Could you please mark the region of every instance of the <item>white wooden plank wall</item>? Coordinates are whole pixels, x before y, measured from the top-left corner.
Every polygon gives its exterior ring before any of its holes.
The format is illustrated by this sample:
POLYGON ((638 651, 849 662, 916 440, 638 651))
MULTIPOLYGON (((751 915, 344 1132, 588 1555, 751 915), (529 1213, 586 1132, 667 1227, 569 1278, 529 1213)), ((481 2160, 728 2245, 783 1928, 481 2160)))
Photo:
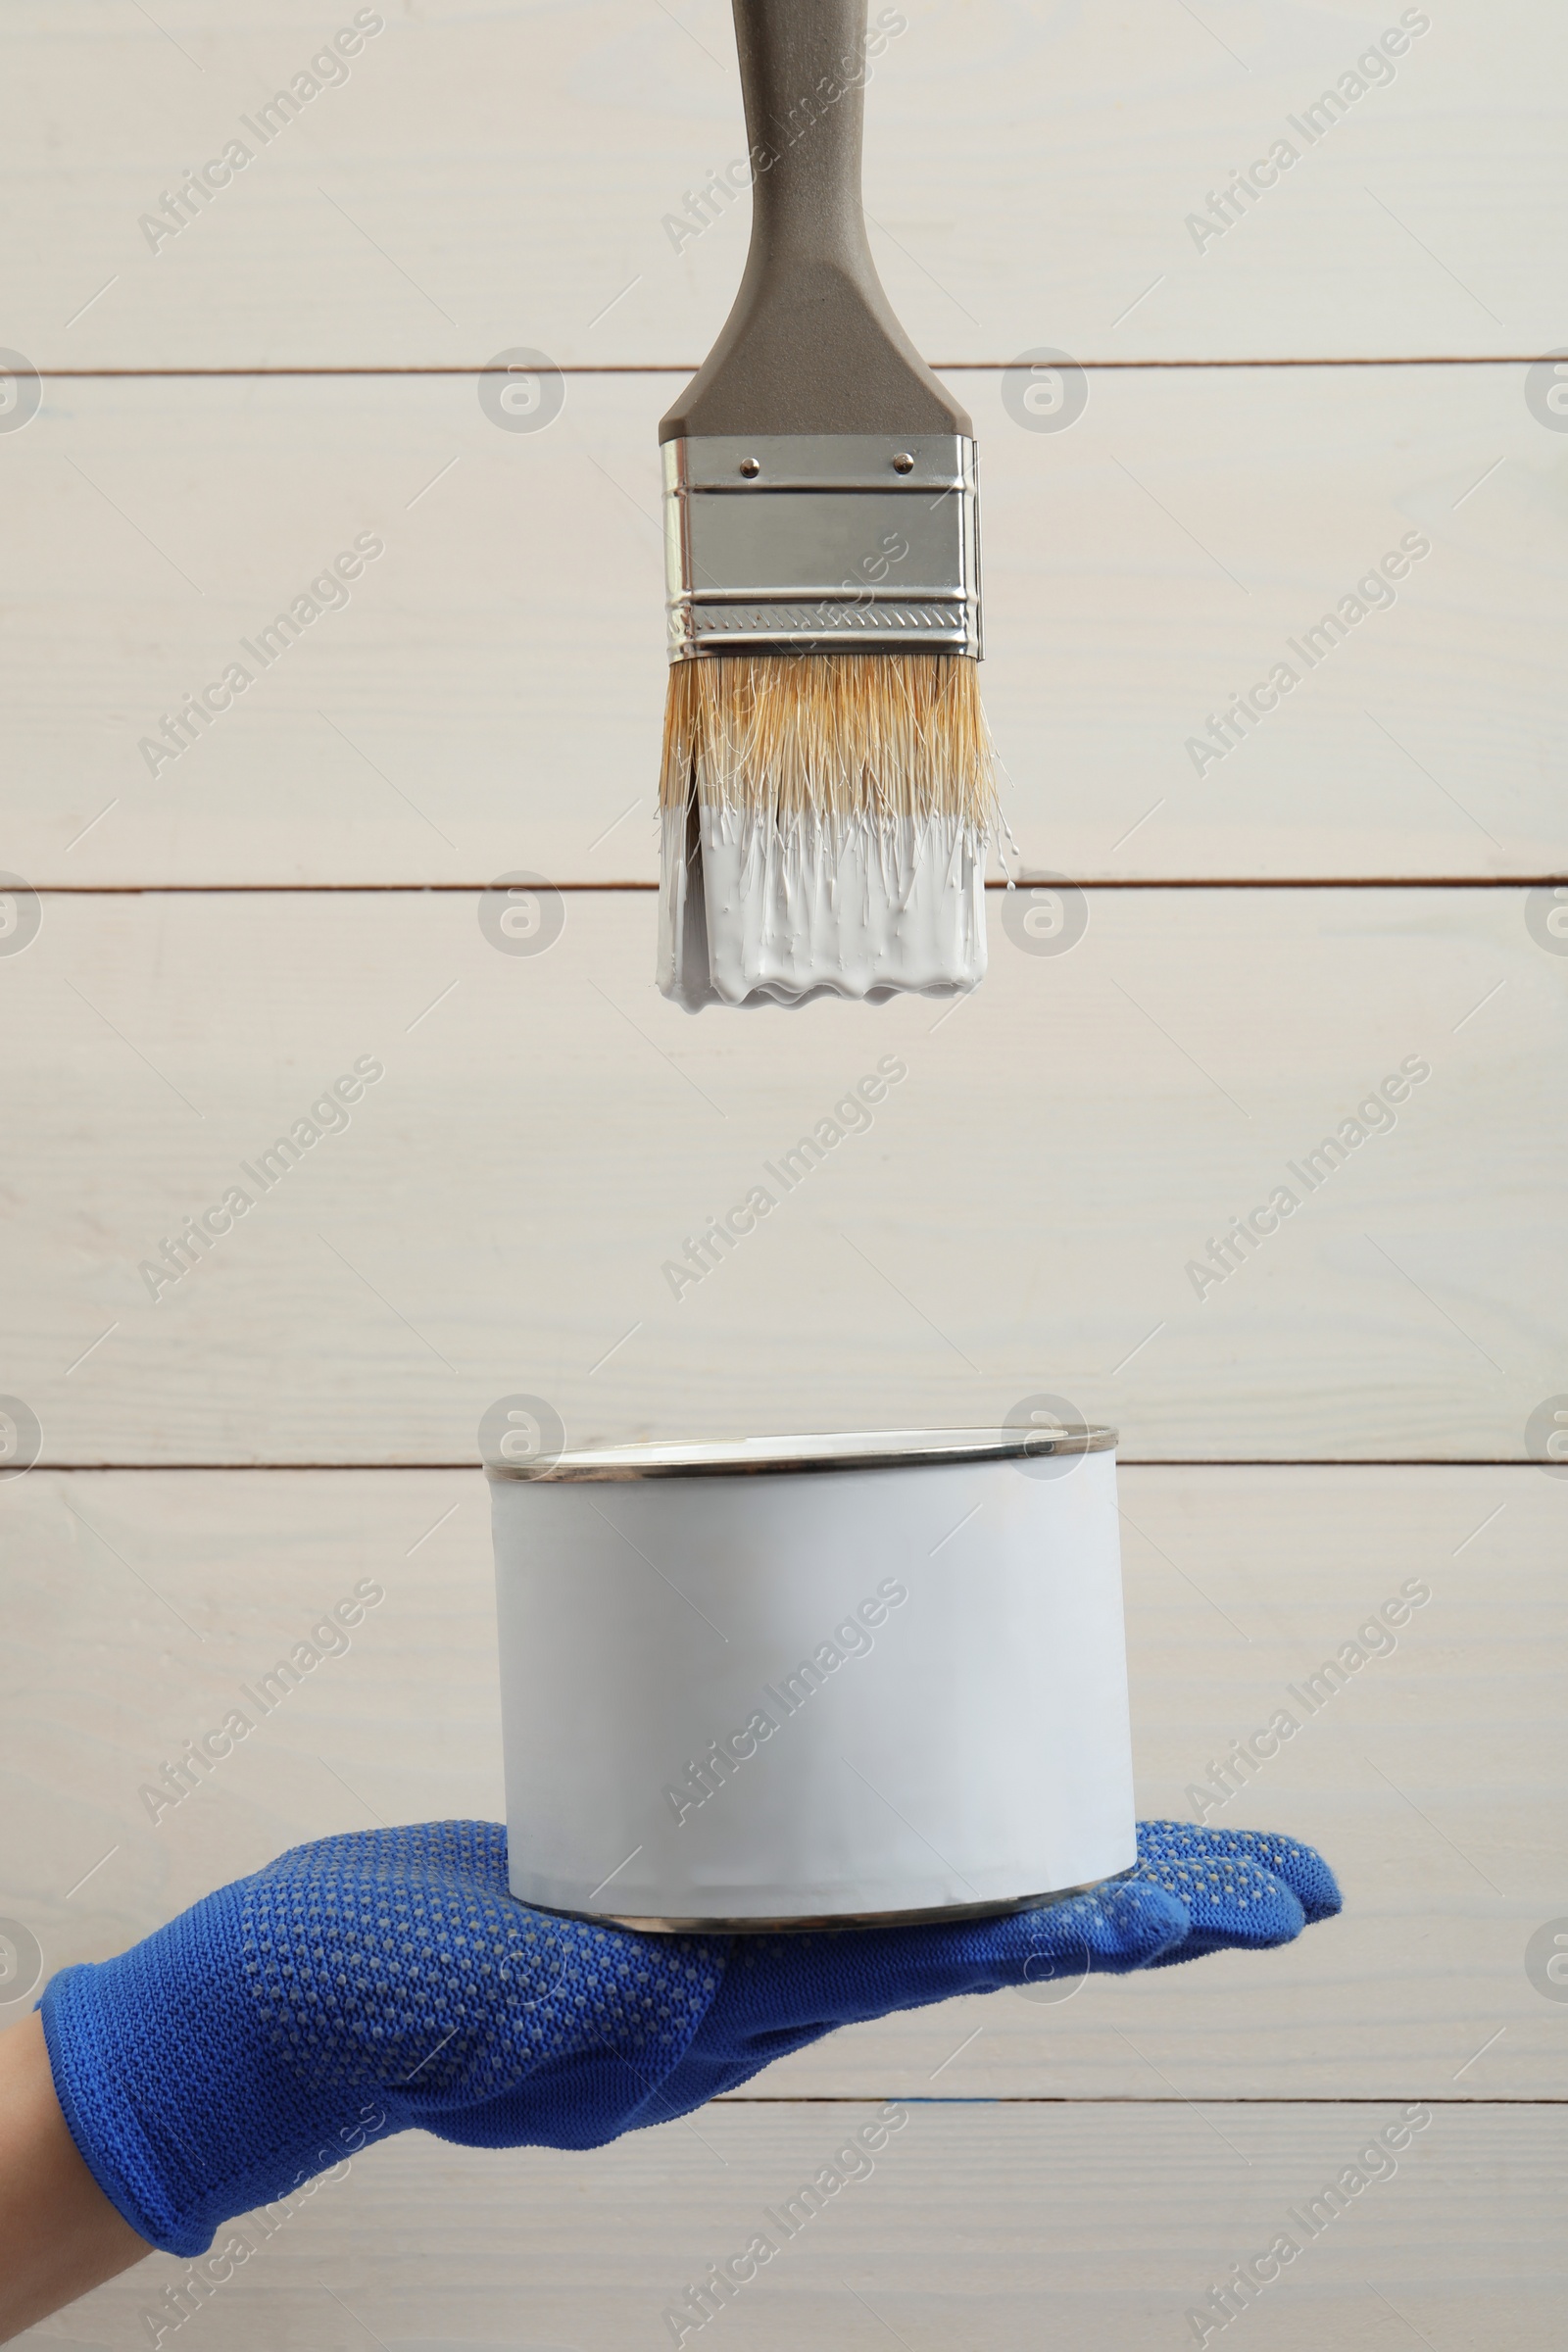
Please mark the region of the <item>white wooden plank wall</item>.
MULTIPOLYGON (((574 1436, 984 1420, 1045 1388, 1118 1425, 1141 1807, 1188 1815, 1198 1782, 1409 1579, 1431 1599, 1219 1816, 1320 1841, 1343 1875, 1347 1915, 1289 1951, 1036 2001, 960 2002, 831 2038, 695 2121, 583 2160, 393 2142, 327 2188, 193 2323, 212 2351, 587 2352, 668 2341, 662 2310, 886 2098, 907 2103, 907 2127, 717 2325, 736 2347, 1161 2347, 1196 2340, 1187 2313, 1411 2101, 1432 2122, 1246 2317, 1258 2346, 1488 2352, 1549 2341, 1561 2301, 1562 2025, 1525 1949, 1568 1905, 1560 1792, 1564 1484, 1527 1457, 1565 1374, 1561 1113, 1565 500, 1556 258, 1568 227, 1562 14, 1541 0, 1370 13, 1330 0, 1130 0, 1114 9, 905 0, 868 98, 867 211, 895 305, 972 408, 985 456, 989 704, 1025 867, 1083 885, 1087 930, 1065 956, 1023 953, 993 897, 993 973, 972 1002, 688 1021, 653 993, 654 760, 662 684, 654 422, 723 318, 744 251, 744 197, 692 237, 665 221, 742 143, 725 0, 471 7, 386 0, 348 73, 265 141, 241 131, 355 11, 15 0, 0 30, 2 149, 17 215, 0 343, 42 372, 37 416, 1 435, 8 778, 0 865, 41 893, 38 936, 0 962, 8 1150, 0 1386, 38 1415, 40 1466, 0 1486, 5 1612, 0 1913, 29 1925, 50 1967, 110 1952, 288 1842, 375 1821, 501 1811, 487 1525, 473 1428, 498 1394, 547 1394, 574 1436), (153 1826, 138 1788, 246 1677, 367 1571, 387 1603, 214 1782, 153 1826), (662 1264, 884 1054, 908 1075, 732 1261, 677 1301, 662 1264), (385 1064, 353 1115, 156 1301, 139 1268, 360 1055, 385 1064), (150 773, 138 743, 362 533, 385 551, 181 758, 150 773), (563 935, 542 957, 502 956, 481 930, 482 886, 523 868, 564 890, 563 935), (477 368, 522 345, 568 370, 548 431, 500 432, 479 406, 477 368), (1086 364, 1087 407, 1066 431, 1020 424, 1007 364, 1045 347, 1086 364), (1323 660, 1288 650, 1409 533, 1431 548, 1323 660), (1429 1066, 1384 1128, 1309 1186, 1304 1157, 1405 1060, 1429 1066), (154 251, 141 218, 236 134, 256 150, 242 172, 154 251), (1189 1267, 1281 1182, 1296 1213, 1202 1298, 1189 1267), (1299 684, 1223 760, 1189 747, 1281 659, 1299 684), (1298 154, 1219 234, 1190 220, 1282 136, 1298 154)), ((181 2265, 159 2256, 26 2340, 120 2352, 181 2265)))
POLYGON ((776 1021, 690 1018, 655 994, 653 894, 569 892, 561 938, 536 958, 497 953, 467 890, 50 896, 33 945, 0 965, 24 1168, 4 1250, 15 1384, 42 1419, 51 1461, 468 1461, 484 1407, 515 1391, 549 1396, 575 1440, 812 1422, 895 1427, 982 1422, 1048 1389, 1115 1423, 1136 1458, 1521 1458, 1529 1414, 1561 1386, 1563 1097, 1541 1078, 1563 1054, 1563 964, 1528 929, 1529 893, 1518 888, 1093 891, 1085 936, 1059 957, 1022 953, 995 918, 991 976, 965 1003, 819 1004, 776 1021), (766 1171, 889 1054, 906 1069, 874 1115, 790 1193, 766 1171), (246 1170, 362 1055, 385 1068, 334 1131, 266 1192, 246 1170), (764 1183, 776 1210, 700 1284, 668 1275, 704 1223, 764 1183), (156 1274, 164 1244, 237 1184, 256 1205, 177 1280, 156 1274), (1298 1207, 1222 1280, 1201 1269, 1211 1242, 1285 1186, 1298 1207), (1307 1162, 1390 1075, 1409 1093, 1326 1177, 1307 1162))
MULTIPOLYGON (((479 408, 474 375, 50 381, 41 414, 0 450, 29 566, 3 660, 16 761, 8 857, 33 883, 483 881, 522 864, 564 882, 654 878, 656 759, 664 685, 657 426, 678 375, 570 376, 561 416, 538 435, 500 431, 479 408), (266 670, 248 648, 364 532, 386 551, 266 670), (239 662, 253 679, 177 759, 141 753, 162 719, 239 662)), ((1089 878, 1541 876, 1568 865, 1559 747, 1568 728, 1562 437, 1530 412, 1525 366, 1096 371, 1084 415, 1064 433, 1026 430, 1005 408, 1000 371, 957 373, 983 448, 988 710, 1004 763, 1006 815, 1031 869, 1089 878), (1431 549, 1311 667, 1302 638, 1412 532, 1431 549), (1284 662, 1299 682, 1223 758, 1200 748, 1210 720, 1284 662)))
MULTIPOLYGON (((1164 2352, 1198 2340, 1186 2314, 1290 2227, 1287 2217, 1404 2113, 1403 2100, 1305 2109, 1169 2104, 994 2107, 949 2102, 913 2106, 871 2176, 843 2190, 692 2343, 776 2352, 822 2344, 864 2352, 891 2334, 917 2352, 1029 2352, 1056 2342, 1164 2352)), ((186 2324, 186 2343, 283 2352, 354 2352, 378 2340, 390 2352, 616 2352, 672 2341, 662 2314, 708 2266, 745 2247, 768 2209, 815 2173, 880 2106, 857 2103, 708 2109, 691 2130, 638 2134, 590 2160, 532 2149, 491 2156, 410 2138, 382 2144, 322 2189, 186 2324)), ((1560 2132, 1553 2109, 1443 2107, 1386 2176, 1301 2250, 1294 2266, 1233 2328, 1269 2352, 1380 2352, 1423 2337, 1446 2352, 1489 2352, 1555 2342, 1560 2331, 1560 2132)), ((20 2342, 109 2352, 146 2340, 141 2316, 189 2267, 156 2256, 72 2314, 73 2333, 36 2331, 20 2342)))
MULTIPOLYGON (((725 0, 580 0, 473 8, 455 0, 377 0, 386 28, 267 143, 241 125, 292 79, 356 10, 180 0, 147 17, 118 0, 11 0, 6 158, 27 193, 32 233, 13 261, 15 337, 40 367, 473 366, 521 341, 574 366, 695 365, 728 308, 745 243, 741 202, 687 240, 663 223, 746 147, 725 0), (150 242, 141 218, 236 135, 253 158, 173 238, 150 242)), ((1555 268, 1568 221, 1562 161, 1567 25, 1549 0, 1437 7, 1381 82, 1313 121, 1307 114, 1407 12, 1339 0, 1216 0, 1195 13, 1165 0, 1082 9, 1030 0, 900 0, 906 25, 876 63, 868 107, 866 201, 876 254, 898 311, 932 360, 997 362, 1043 343, 1105 360, 1538 354, 1563 339, 1555 268), (1215 238, 1197 238, 1186 222, 1282 138, 1298 157, 1215 238)))

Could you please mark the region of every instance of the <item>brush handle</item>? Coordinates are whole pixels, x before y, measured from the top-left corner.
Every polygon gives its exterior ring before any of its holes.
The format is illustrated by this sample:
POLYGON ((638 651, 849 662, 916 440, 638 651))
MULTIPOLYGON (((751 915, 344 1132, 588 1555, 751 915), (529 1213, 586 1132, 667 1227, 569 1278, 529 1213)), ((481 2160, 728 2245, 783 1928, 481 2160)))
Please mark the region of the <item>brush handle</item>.
POLYGON ((662 442, 687 435, 970 432, 970 419, 922 361, 892 312, 867 245, 860 194, 864 82, 872 45, 883 46, 906 23, 897 7, 879 7, 877 27, 867 29, 867 0, 732 0, 753 176, 752 233, 745 273, 731 314, 706 364, 660 426, 662 442))
POLYGON ((748 139, 755 170, 753 230, 775 270, 826 262, 858 280, 868 261, 861 201, 864 75, 868 69, 868 0, 735 0, 734 15, 748 139))

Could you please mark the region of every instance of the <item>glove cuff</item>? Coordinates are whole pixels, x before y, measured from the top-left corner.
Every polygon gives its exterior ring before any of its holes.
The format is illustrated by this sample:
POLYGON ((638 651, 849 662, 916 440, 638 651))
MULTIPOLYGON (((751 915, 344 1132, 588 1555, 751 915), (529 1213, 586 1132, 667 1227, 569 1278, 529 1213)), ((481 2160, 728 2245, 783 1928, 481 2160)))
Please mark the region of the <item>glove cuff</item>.
POLYGON ((238 2214, 289 2202, 316 2176, 405 2125, 372 2093, 347 2096, 324 2111, 320 2099, 307 2100, 247 2028, 213 1965, 237 1924, 224 1916, 226 1890, 119 1957, 61 1970, 47 1984, 40 2006, 54 2086, 71 2135, 99 2187, 131 2228, 157 2249, 186 2257, 205 2253, 221 2224, 238 2214))

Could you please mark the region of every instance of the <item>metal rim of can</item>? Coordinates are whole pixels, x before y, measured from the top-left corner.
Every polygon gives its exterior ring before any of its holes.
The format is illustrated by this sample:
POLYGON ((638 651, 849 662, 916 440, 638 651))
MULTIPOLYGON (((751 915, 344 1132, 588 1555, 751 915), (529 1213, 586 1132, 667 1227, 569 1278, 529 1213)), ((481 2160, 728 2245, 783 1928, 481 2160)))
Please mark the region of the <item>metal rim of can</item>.
POLYGON ((1105 1879, 1019 1897, 882 1912, 841 1913, 764 1918, 673 1918, 567 1911, 530 1901, 528 1907, 554 1917, 583 1920, 598 1925, 611 1925, 645 1934, 782 1934, 958 1923, 1012 1916, 1046 1908, 1130 1881, 1139 1865, 1135 1864, 1105 1879))
POLYGON ((1089 1424, 1047 1430, 1018 1428, 810 1434, 704 1443, 689 1441, 606 1446, 564 1452, 551 1462, 486 1464, 486 1476, 498 1481, 527 1480, 560 1483, 623 1482, 653 1478, 775 1475, 917 1467, 1114 1451, 1119 1432, 1104 1425, 1089 1424))

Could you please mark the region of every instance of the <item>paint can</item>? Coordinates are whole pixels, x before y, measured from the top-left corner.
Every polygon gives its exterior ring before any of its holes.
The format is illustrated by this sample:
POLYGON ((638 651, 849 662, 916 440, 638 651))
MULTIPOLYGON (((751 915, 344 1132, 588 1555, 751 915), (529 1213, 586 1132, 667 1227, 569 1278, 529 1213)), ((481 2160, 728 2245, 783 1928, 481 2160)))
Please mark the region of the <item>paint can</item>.
POLYGON ((976 1916, 1040 1906, 1127 1871, 1136 1857, 1112 1430, 1003 1428, 627 1446, 487 1463, 494 1513, 511 1889, 530 1905, 645 1930, 737 1932, 976 1916))

